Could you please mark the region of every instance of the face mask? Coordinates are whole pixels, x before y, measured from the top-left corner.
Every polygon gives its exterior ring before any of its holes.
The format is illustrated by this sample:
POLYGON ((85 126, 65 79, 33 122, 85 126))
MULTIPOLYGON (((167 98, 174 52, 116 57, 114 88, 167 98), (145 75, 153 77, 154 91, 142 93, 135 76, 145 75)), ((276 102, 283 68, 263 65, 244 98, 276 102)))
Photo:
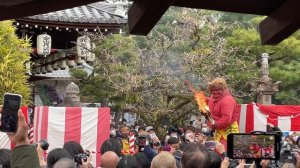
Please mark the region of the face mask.
POLYGON ((205 133, 209 131, 207 127, 203 128, 202 127, 202 132, 204 132, 205 133))

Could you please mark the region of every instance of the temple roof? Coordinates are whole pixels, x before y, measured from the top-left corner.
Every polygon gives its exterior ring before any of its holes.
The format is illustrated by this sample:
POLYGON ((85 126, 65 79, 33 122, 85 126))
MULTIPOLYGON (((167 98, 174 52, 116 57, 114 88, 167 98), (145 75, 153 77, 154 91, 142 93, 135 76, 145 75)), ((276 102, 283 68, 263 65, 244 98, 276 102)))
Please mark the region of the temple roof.
POLYGON ((46 28, 50 27, 56 28, 79 29, 96 30, 96 28, 103 27, 110 29, 116 26, 123 25, 127 23, 127 13, 129 6, 129 2, 112 2, 102 1, 100 2, 94 3, 72 8, 42 14, 20 18, 16 19, 17 26, 23 27, 27 27, 34 26, 37 28, 41 26, 46 28))
POLYGON ((61 22, 84 23, 95 23, 93 24, 102 23, 127 23, 127 13, 128 3, 110 3, 103 1, 104 2, 99 2, 72 8, 42 14, 21 18, 21 20, 26 19, 38 20, 42 21, 51 22, 61 22))

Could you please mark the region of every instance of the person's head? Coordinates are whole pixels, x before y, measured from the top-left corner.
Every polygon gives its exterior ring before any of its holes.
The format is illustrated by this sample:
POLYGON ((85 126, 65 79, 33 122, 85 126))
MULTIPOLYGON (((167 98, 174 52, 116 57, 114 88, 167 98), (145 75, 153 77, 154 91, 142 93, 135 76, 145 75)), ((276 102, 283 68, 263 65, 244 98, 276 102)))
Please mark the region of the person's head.
POLYGON ((150 134, 156 133, 155 132, 155 131, 153 127, 151 126, 149 126, 145 128, 145 131, 149 133, 150 134))
POLYGON ((102 145, 100 150, 101 154, 103 154, 108 151, 112 151, 116 153, 120 158, 121 154, 122 146, 121 144, 117 139, 111 138, 105 141, 104 142, 102 145))
POLYGON ((208 152, 210 159, 210 164, 209 168, 220 168, 221 166, 222 160, 221 158, 216 152, 212 151, 208 151, 208 152))
POLYGON ((120 133, 120 135, 124 138, 128 138, 130 129, 128 125, 126 124, 122 124, 119 129, 120 133))
POLYGON ((191 126, 187 126, 185 129, 185 134, 190 133, 195 133, 195 127, 191 126))
POLYGON ((126 155, 124 156, 123 156, 121 160, 119 162, 117 166, 117 168, 141 168, 140 164, 139 163, 135 157, 131 155, 126 155))
POLYGON ((73 159, 69 152, 61 148, 57 148, 55 149, 54 149, 48 153, 47 160, 47 168, 52 168, 55 163, 59 160, 63 158, 66 158, 73 159))
POLYGON ((10 157, 11 151, 8 149, 0 149, 0 165, 4 166, 2 167, 4 168, 8 168, 12 167, 10 165, 10 157))
POLYGON ((151 163, 147 157, 145 153, 141 152, 138 153, 134 155, 134 156, 138 161, 140 165, 141 168, 150 168, 151 164, 151 163))
POLYGON ((145 131, 145 127, 143 126, 139 126, 138 131, 138 133, 143 132, 145 131))
POLYGON ((210 164, 210 161, 208 153, 205 151, 198 151, 200 150, 193 152, 187 152, 183 153, 181 160, 181 162, 182 168, 208 168, 210 164))
POLYGON ((74 141, 70 141, 66 142, 63 146, 63 150, 64 149, 69 152, 70 156, 71 155, 74 159, 76 154, 77 155, 80 153, 84 153, 84 151, 82 147, 78 142, 74 141))
POLYGON ((111 151, 108 151, 104 153, 101 157, 101 168, 116 168, 118 164, 119 160, 119 158, 117 154, 115 152, 111 151))
POLYGON ((212 80, 208 85, 208 89, 212 96, 217 99, 218 98, 222 97, 224 93, 224 92, 228 90, 228 86, 226 82, 223 78, 216 78, 212 80))
POLYGON ((194 143, 186 143, 180 147, 181 151, 185 152, 183 153, 188 152, 194 152, 199 151, 206 150, 205 146, 202 144, 196 143, 198 144, 194 143))
POLYGON ((176 168, 176 162, 175 158, 171 153, 167 152, 163 152, 165 151, 161 152, 153 158, 152 162, 151 163, 151 168, 176 168))
POLYGON ((168 140, 168 143, 172 149, 177 150, 178 149, 180 144, 179 145, 179 140, 178 139, 174 137, 170 137, 168 140))
POLYGON ((53 168, 77 168, 77 167, 74 161, 68 158, 61 158, 63 159, 59 159, 54 165, 53 168))

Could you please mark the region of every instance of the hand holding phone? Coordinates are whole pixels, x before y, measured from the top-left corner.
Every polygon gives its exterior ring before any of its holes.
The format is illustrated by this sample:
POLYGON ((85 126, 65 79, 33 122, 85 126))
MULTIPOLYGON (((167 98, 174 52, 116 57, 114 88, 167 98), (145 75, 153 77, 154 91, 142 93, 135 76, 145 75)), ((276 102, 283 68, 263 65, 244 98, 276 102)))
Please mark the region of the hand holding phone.
POLYGON ((20 108, 21 104, 21 95, 17 94, 6 93, 4 96, 4 103, 2 109, 1 124, 0 131, 10 133, 15 133, 17 132, 18 122, 18 112, 20 108))
MULTIPOLYGON (((18 120, 17 129, 16 133, 12 134, 7 134, 11 142, 17 146, 26 145, 30 144, 29 140, 28 139, 28 128, 25 117, 22 111, 20 110, 19 109, 17 116, 18 114, 18 120)), ((0 108, 0 114, 3 114, 3 109, 1 105, 0 108)), ((1 127, 1 123, 0 121, 0 125, 1 127)))

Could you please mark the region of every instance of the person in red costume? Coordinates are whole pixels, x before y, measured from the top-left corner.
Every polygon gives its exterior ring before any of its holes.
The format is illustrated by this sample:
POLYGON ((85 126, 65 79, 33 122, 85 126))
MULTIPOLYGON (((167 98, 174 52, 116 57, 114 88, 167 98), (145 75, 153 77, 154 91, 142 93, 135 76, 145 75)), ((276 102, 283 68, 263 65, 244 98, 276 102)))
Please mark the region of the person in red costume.
POLYGON ((208 104, 210 112, 211 115, 214 120, 214 123, 209 123, 210 127, 215 130, 214 139, 214 140, 219 141, 224 145, 227 150, 227 135, 230 133, 238 133, 239 131, 237 120, 238 118, 238 113, 237 104, 235 100, 231 94, 230 94, 228 86, 226 82, 223 78, 215 78, 215 79, 211 81, 208 85, 208 89, 210 93, 210 96, 208 100, 208 104))
POLYGON ((260 158, 261 156, 261 152, 260 148, 258 144, 255 143, 250 146, 250 150, 252 153, 254 158, 260 158))

